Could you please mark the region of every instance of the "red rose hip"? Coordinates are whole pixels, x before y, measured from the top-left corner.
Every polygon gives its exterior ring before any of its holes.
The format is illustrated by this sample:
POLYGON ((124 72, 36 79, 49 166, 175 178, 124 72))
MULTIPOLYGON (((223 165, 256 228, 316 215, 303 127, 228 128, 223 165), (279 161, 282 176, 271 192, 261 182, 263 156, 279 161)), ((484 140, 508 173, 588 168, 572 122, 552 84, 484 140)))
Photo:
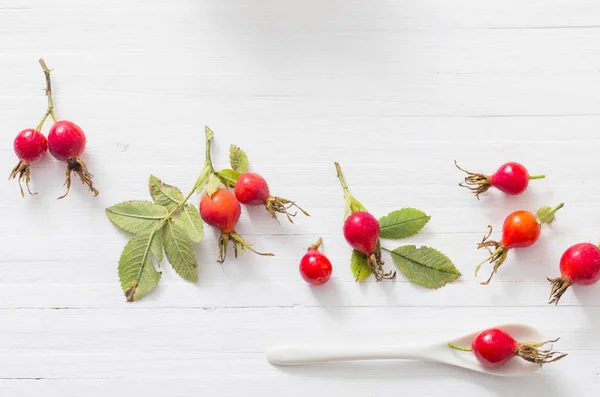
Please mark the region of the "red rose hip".
POLYGON ((479 195, 494 187, 507 194, 512 195, 520 194, 525 191, 528 186, 530 180, 537 179, 544 179, 545 175, 530 176, 527 170, 522 164, 515 162, 508 162, 499 167, 495 173, 489 176, 483 174, 470 172, 465 170, 458 166, 455 160, 456 167, 467 174, 464 181, 458 185, 465 187, 471 190, 479 200, 479 195))
POLYGON ((310 284, 315 285, 321 285, 325 283, 329 280, 332 273, 332 264, 326 256, 318 250, 322 242, 321 237, 317 242, 309 248, 307 253, 302 257, 299 270, 303 279, 310 284))
POLYGON ((200 214, 203 220, 210 225, 218 229, 221 233, 219 240, 219 255, 218 262, 223 263, 226 258, 227 248, 230 241, 234 243, 234 251, 236 259, 239 251, 247 249, 257 254, 265 256, 273 256, 273 253, 261 253, 255 250, 238 234, 234 230, 241 213, 241 208, 240 204, 232 192, 226 189, 218 188, 212 195, 206 194, 202 197, 200 204, 200 214))
POLYGON ((14 151, 20 161, 17 164, 12 170, 9 179, 17 178, 21 193, 24 198, 24 191, 22 185, 22 181, 24 180, 29 193, 33 195, 38 193, 32 193, 29 185, 31 177, 30 167, 32 163, 39 161, 43 157, 47 150, 48 145, 46 137, 40 131, 33 129, 25 129, 17 134, 14 140, 13 145, 14 151))
POLYGON ((359 211, 350 215, 345 221, 343 230, 344 236, 350 246, 366 255, 370 255, 376 251, 380 230, 377 219, 369 213, 364 211, 359 211))
POLYGON ((520 343, 505 331, 497 328, 492 328, 479 332, 473 340, 470 348, 461 347, 450 343, 449 346, 457 350, 473 352, 476 359, 486 368, 496 368, 503 365, 516 356, 520 357, 530 362, 541 365, 557 361, 565 357, 567 354, 556 352, 551 349, 541 349, 544 345, 556 342, 557 340, 542 342, 532 342, 520 343))
POLYGON ((288 220, 293 223, 292 217, 297 214, 288 211, 294 206, 305 215, 310 216, 309 214, 292 201, 284 198, 271 196, 267 182, 263 177, 255 173, 247 172, 240 175, 235 184, 235 196, 240 202, 246 205, 264 205, 273 218, 277 219, 276 213, 280 213, 285 214, 288 220))
POLYGON ((563 254, 560 261, 560 267, 561 277, 553 279, 547 278, 552 286, 549 303, 557 304, 564 293, 572 284, 586 286, 594 284, 600 279, 600 248, 594 244, 588 243, 579 243, 568 248, 563 254))
POLYGON ((562 208, 564 204, 562 203, 555 208, 545 207, 540 208, 536 215, 524 210, 514 212, 508 215, 505 219, 502 230, 502 238, 500 242, 489 240, 492 232, 492 227, 488 226, 489 232, 477 246, 478 249, 485 248, 491 252, 490 256, 475 267, 475 276, 477 276, 479 270, 482 265, 487 262, 493 264, 493 269, 489 279, 481 284, 485 285, 489 284, 491 280, 505 260, 510 249, 517 248, 524 248, 533 245, 539 238, 542 224, 552 222, 557 211, 562 208))

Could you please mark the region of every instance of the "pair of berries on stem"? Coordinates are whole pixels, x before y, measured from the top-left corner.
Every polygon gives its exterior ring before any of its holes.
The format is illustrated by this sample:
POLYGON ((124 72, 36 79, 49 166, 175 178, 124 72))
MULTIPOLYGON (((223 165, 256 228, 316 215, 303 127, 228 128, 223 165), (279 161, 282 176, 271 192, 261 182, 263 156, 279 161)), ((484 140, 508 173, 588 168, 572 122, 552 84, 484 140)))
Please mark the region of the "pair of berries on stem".
MULTIPOLYGON (((507 216, 504 222, 502 232, 502 238, 500 242, 488 240, 492 230, 491 225, 489 234, 478 244, 478 248, 486 248, 490 250, 490 257, 478 265, 475 271, 476 276, 481 264, 488 262, 493 264, 493 270, 489 279, 481 284, 488 284, 495 273, 505 260, 509 249, 529 247, 538 240, 541 230, 541 224, 552 222, 555 214, 563 205, 562 203, 555 208, 543 207, 535 215, 527 211, 517 211, 507 216)), ((595 284, 600 278, 600 247, 587 242, 573 245, 564 252, 560 261, 560 268, 561 276, 553 279, 547 278, 551 285, 549 304, 557 304, 564 293, 572 284, 585 286, 595 284)), ((512 162, 503 165, 491 176, 469 172, 457 166, 461 170, 468 174, 461 186, 471 189, 479 200, 480 194, 486 191, 491 187, 495 187, 505 193, 513 195, 522 193, 527 188, 529 179, 541 179, 545 176, 530 177, 524 165, 512 162)))
MULTIPOLYGON (((212 164, 210 145, 212 137, 212 132, 207 127, 206 154, 206 161, 205 166, 199 178, 200 182, 197 184, 200 190, 206 185, 206 191, 201 199, 199 207, 200 215, 205 222, 219 230, 221 234, 218 241, 219 249, 218 263, 224 263, 230 241, 233 245, 235 257, 241 252, 247 249, 259 255, 266 256, 274 256, 274 254, 258 252, 239 235, 235 230, 241 214, 241 204, 252 206, 258 206, 263 205, 273 218, 277 220, 277 213, 285 214, 289 221, 293 223, 292 218, 297 213, 289 213, 290 207, 297 207, 303 214, 310 216, 307 212, 303 210, 290 200, 273 196, 265 179, 256 173, 248 172, 245 166, 236 170, 224 170, 216 173, 212 164), (233 193, 226 188, 218 187, 221 183, 234 189, 233 193), (230 176, 226 179, 222 176, 228 174, 230 176), (214 190, 210 186, 214 186, 214 190)), ((232 153, 235 149, 240 150, 232 146, 232 153)))
POLYGON ((68 191, 58 199, 66 197, 70 190, 71 184, 71 172, 78 174, 83 184, 87 185, 95 197, 100 193, 93 185, 93 176, 88 170, 86 164, 79 158, 86 148, 86 137, 82 129, 73 122, 66 120, 59 121, 56 116, 53 101, 50 75, 50 71, 42 58, 38 61, 42 67, 46 81, 46 95, 48 99, 48 107, 40 122, 35 129, 26 129, 18 133, 13 144, 14 151, 19 161, 10 174, 9 179, 17 179, 22 196, 24 197, 24 190, 22 184, 24 180, 28 192, 32 195, 37 194, 32 192, 30 188, 31 174, 31 165, 41 159, 48 150, 55 159, 67 163, 65 185, 68 191), (41 131, 49 116, 55 124, 50 128, 47 139, 41 131))

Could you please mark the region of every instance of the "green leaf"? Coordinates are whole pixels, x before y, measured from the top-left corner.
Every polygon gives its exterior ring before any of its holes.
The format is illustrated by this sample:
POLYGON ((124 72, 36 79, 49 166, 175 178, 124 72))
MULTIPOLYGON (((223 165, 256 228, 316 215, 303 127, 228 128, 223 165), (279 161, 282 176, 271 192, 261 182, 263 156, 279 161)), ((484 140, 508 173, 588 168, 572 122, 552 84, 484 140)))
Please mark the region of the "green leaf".
POLYGON ((176 223, 171 222, 167 222, 163 230, 163 242, 167 259, 179 275, 183 278, 189 281, 196 282, 198 279, 197 261, 195 257, 195 252, 192 243, 184 229, 176 223))
POLYGON ((124 248, 120 257, 118 271, 122 289, 124 292, 128 302, 132 302, 140 299, 146 295, 156 287, 161 277, 161 273, 156 270, 149 256, 150 250, 152 243, 152 232, 148 231, 135 235, 124 248))
POLYGON ((233 169, 241 174, 248 172, 249 168, 249 164, 247 156, 245 152, 235 145, 231 144, 230 147, 230 163, 233 169))
POLYGON ((241 174, 238 172, 234 170, 230 169, 225 169, 218 171, 217 174, 221 181, 224 185, 231 188, 235 187, 235 185, 241 174))
POLYGON ((372 272, 368 262, 367 256, 357 250, 353 250, 350 267, 353 274, 357 282, 365 280, 372 272))
POLYGON ((403 209, 391 212, 387 215, 379 219, 380 231, 380 237, 390 239, 400 239, 412 236, 416 234, 427 224, 430 219, 430 217, 422 211, 414 208, 401 208, 403 209))
POLYGON ((564 205, 564 203, 562 203, 557 206, 553 208, 548 206, 544 206, 539 209, 536 214, 537 221, 541 224, 548 224, 552 222, 555 218, 555 215, 557 211, 561 209, 564 205))
POLYGON ((131 233, 139 233, 145 231, 151 231, 162 220, 168 215, 168 210, 163 206, 144 200, 134 200, 116 204, 106 209, 106 213, 108 217, 115 225, 124 230, 131 233))
POLYGON ((164 183, 158 178, 151 174, 148 185, 150 193, 155 203, 164 207, 171 211, 175 210, 184 200, 182 192, 176 187, 164 183))
POLYGON ((162 234, 159 229, 155 233, 154 237, 153 237, 150 249, 152 253, 155 257, 157 261, 157 262, 161 262, 163 259, 163 251, 162 234))
POLYGON ((352 213, 358 212, 359 211, 363 211, 367 212, 367 210, 358 200, 353 197, 351 197, 351 202, 350 209, 352 213))
POLYGON ((424 246, 417 248, 413 245, 405 245, 397 248, 391 251, 392 257, 399 269, 405 274, 407 278, 420 285, 429 288, 439 288, 459 278, 461 274, 448 257, 436 249, 424 246))
POLYGON ((183 212, 179 218, 178 225, 182 227, 186 232, 191 241, 195 243, 199 243, 203 237, 203 222, 198 210, 191 204, 186 204, 183 208, 183 212))
POLYGON ((215 193, 218 188, 220 184, 220 180, 218 176, 213 173, 209 176, 206 186, 206 193, 210 196, 214 193, 215 193))
POLYGON ((205 126, 205 131, 206 139, 209 140, 213 139, 214 137, 214 132, 207 126, 205 126))
POLYGON ((207 164, 203 169, 200 174, 197 180, 195 185, 195 189, 198 194, 201 194, 208 180, 209 176, 213 173, 211 164, 207 164))

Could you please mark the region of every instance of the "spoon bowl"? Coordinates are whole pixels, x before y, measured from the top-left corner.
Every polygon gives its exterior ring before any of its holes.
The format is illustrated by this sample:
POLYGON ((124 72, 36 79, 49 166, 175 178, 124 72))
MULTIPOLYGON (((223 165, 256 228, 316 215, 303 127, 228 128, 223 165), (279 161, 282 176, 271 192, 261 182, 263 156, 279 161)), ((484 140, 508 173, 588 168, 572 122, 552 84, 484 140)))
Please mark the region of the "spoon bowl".
MULTIPOLYGON (((464 347, 470 347, 473 340, 480 330, 451 340, 428 344, 395 345, 385 346, 276 346, 268 349, 266 353, 267 360, 271 363, 277 365, 302 365, 318 363, 346 361, 375 360, 403 359, 428 361, 442 363, 496 376, 512 377, 530 374, 540 369, 540 365, 515 357, 502 366, 495 368, 487 368, 480 364, 471 352, 462 351, 451 348, 448 343, 464 347)), ((495 327, 505 331, 519 342, 543 341, 542 334, 536 329, 526 325, 508 324, 495 327)))

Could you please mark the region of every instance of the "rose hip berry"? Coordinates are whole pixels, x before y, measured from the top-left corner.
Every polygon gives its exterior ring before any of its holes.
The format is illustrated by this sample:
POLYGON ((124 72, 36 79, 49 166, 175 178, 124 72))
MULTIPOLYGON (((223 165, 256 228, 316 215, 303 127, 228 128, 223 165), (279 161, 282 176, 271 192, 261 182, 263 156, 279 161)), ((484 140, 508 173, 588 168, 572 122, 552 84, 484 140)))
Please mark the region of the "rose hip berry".
POLYGON ((377 219, 367 211, 365 207, 353 197, 351 196, 340 166, 336 161, 335 166, 337 171, 337 175, 343 189, 346 202, 345 217, 350 211, 351 213, 344 222, 343 231, 346 240, 352 248, 366 256, 370 270, 375 275, 376 281, 395 278, 396 273, 392 271, 386 273, 383 269, 384 263, 381 258, 381 251, 379 244, 380 229, 377 219))
POLYGON ((484 263, 488 262, 494 265, 493 270, 488 280, 480 284, 487 285, 491 280, 505 260, 509 249, 529 247, 537 241, 541 232, 541 225, 552 222, 556 212, 565 205, 562 203, 555 208, 543 207, 537 212, 537 216, 527 211, 516 211, 507 216, 503 224, 502 233, 502 238, 500 242, 488 240, 492 232, 492 227, 488 226, 489 232, 478 245, 478 249, 483 248, 487 248, 492 254, 485 260, 476 266, 475 273, 476 277, 479 270, 484 263))
POLYGON ((325 283, 329 280, 332 273, 332 265, 328 258, 323 253, 318 250, 322 242, 321 237, 315 244, 308 248, 308 252, 301 259, 299 270, 303 279, 310 284, 315 285, 321 285, 325 283))
POLYGON ((238 250, 242 251, 248 249, 257 254, 265 256, 273 256, 273 253, 261 253, 256 251, 239 235, 234 230, 241 213, 241 207, 239 202, 234 195, 228 189, 218 188, 212 195, 204 194, 200 203, 200 213, 203 220, 210 225, 218 229, 221 233, 219 240, 219 255, 218 262, 222 264, 225 260, 229 241, 233 241, 235 257, 237 258, 238 250))
POLYGON ((86 165, 80 158, 86 147, 86 137, 82 129, 74 123, 66 120, 62 120, 55 123, 51 128, 48 135, 49 150, 52 156, 58 160, 67 163, 65 186, 67 187, 67 192, 62 196, 58 198, 61 199, 67 196, 70 190, 71 184, 71 173, 74 172, 80 177, 82 184, 86 184, 94 196, 98 196, 99 192, 93 185, 93 176, 88 170, 86 165))
POLYGON ((507 194, 512 195, 516 195, 525 191, 528 186, 530 180, 546 178, 544 175, 530 176, 526 168, 521 164, 514 162, 510 162, 502 165, 495 173, 490 176, 478 173, 473 173, 465 170, 458 166, 455 160, 456 167, 467 174, 464 181, 458 185, 465 187, 471 190, 479 200, 479 195, 487 191, 490 187, 494 187, 507 194))
POLYGON ((564 293, 572 284, 585 286, 595 284, 600 278, 600 248, 590 243, 579 243, 568 248, 563 254, 560 261, 560 265, 561 277, 553 279, 547 278, 552 286, 549 303, 557 304, 564 293))
POLYGON ((296 216, 296 213, 287 212, 294 206, 305 215, 310 216, 309 214, 292 201, 284 198, 271 196, 267 182, 263 177, 255 173, 250 172, 246 172, 239 177, 235 185, 235 195, 239 202, 246 205, 264 205, 273 218, 277 219, 276 213, 280 213, 285 214, 289 222, 293 223, 292 217, 296 216))
POLYGON ((453 344, 449 344, 450 347, 462 351, 472 351, 477 359, 484 367, 491 368, 495 368, 504 364, 516 356, 520 357, 530 362, 541 365, 557 361, 568 355, 553 351, 551 346, 549 349, 541 349, 544 345, 558 341, 558 339, 544 342, 532 342, 520 343, 505 331, 497 328, 493 328, 482 331, 476 335, 472 343, 471 348, 465 348, 457 346, 453 344))
POLYGON ((14 151, 19 160, 18 164, 12 169, 9 179, 17 178, 21 193, 24 198, 24 191, 22 185, 24 179, 28 192, 32 195, 37 194, 31 192, 29 184, 31 177, 31 173, 30 168, 31 164, 40 160, 46 152, 48 145, 46 137, 38 130, 32 129, 25 129, 16 135, 13 145, 14 151))
POLYGON ((376 251, 380 230, 377 219, 369 213, 364 211, 359 211, 350 215, 345 221, 343 229, 343 233, 346 240, 350 246, 366 255, 370 255, 376 251))

